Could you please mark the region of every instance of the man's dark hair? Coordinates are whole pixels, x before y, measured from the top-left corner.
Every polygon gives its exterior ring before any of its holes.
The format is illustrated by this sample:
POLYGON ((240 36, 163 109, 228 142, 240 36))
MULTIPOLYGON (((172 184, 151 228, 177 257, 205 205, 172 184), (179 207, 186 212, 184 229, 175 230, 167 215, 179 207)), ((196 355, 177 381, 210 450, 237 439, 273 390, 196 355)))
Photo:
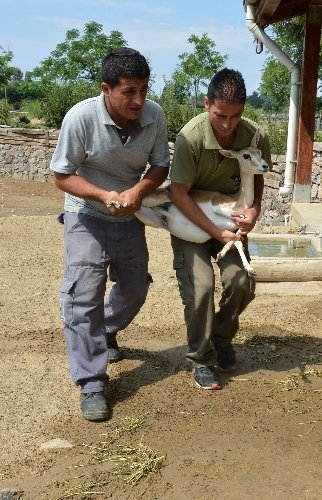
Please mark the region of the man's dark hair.
POLYGON ((246 89, 244 80, 240 72, 232 69, 224 68, 214 75, 209 85, 207 95, 209 103, 213 103, 215 101, 221 101, 230 104, 240 104, 244 105, 246 100, 246 89))
POLYGON ((126 47, 120 48, 110 52, 105 55, 102 61, 102 74, 101 72, 102 82, 107 83, 112 88, 118 84, 120 78, 134 79, 145 79, 150 77, 150 69, 146 59, 139 51, 126 47))

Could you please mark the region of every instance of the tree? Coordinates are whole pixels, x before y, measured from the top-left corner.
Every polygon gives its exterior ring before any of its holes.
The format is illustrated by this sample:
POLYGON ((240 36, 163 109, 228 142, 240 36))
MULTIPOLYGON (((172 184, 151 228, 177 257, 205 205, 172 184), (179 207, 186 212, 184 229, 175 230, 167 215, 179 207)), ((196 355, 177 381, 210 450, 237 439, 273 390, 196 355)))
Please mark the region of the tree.
POLYGON ((171 80, 164 80, 165 84, 162 94, 167 91, 167 87, 171 84, 171 92, 174 98, 181 104, 187 103, 190 99, 191 95, 191 82, 189 76, 182 71, 178 68, 172 73, 171 80))
POLYGON ((227 58, 227 55, 222 55, 217 51, 215 49, 216 45, 214 41, 210 39, 205 32, 201 37, 193 34, 188 38, 188 42, 194 46, 194 50, 191 54, 186 52, 178 56, 181 62, 180 62, 176 70, 178 73, 182 72, 186 77, 186 83, 190 88, 190 92, 192 88, 196 105, 198 97, 200 86, 207 86, 208 82, 217 71, 222 68, 227 58))
POLYGON ((162 93, 160 97, 154 96, 150 96, 161 105, 166 116, 168 136, 169 140, 174 142, 177 135, 180 130, 193 116, 191 105, 188 104, 188 100, 184 101, 178 95, 178 90, 177 83, 172 80, 165 80, 165 84, 162 93))
POLYGON ((268 111, 279 112, 286 112, 289 100, 291 78, 291 74, 286 67, 279 62, 270 57, 266 63, 265 68, 262 74, 261 94, 261 99, 263 104, 263 108, 268 111))
POLYGON ((90 83, 99 82, 101 73, 101 62, 102 58, 108 51, 128 45, 122 34, 118 31, 113 30, 109 35, 104 34, 102 25, 94 21, 91 21, 85 24, 84 33, 82 37, 78 29, 72 29, 67 31, 65 41, 57 45, 56 49, 52 51, 50 56, 42 61, 39 66, 34 69, 32 73, 32 78, 38 78, 45 83, 73 83, 83 81, 90 83))
POLYGON ((24 80, 17 82, 10 82, 6 89, 6 93, 8 102, 16 109, 20 108, 23 101, 28 100, 38 100, 45 96, 47 91, 45 86, 38 82, 33 82, 24 80))
POLYGON ((254 91, 251 95, 247 96, 247 98, 246 102, 251 106, 256 109, 262 108, 263 103, 261 97, 257 91, 254 91))
MULTIPOLYGON (((288 69, 273 56, 269 56, 263 68, 260 92, 264 105, 265 109, 276 111, 287 107, 290 93, 290 81, 291 75, 288 69)), ((302 61, 304 34, 304 19, 302 16, 275 23, 271 27, 272 37, 278 46, 296 63, 301 65, 302 61)), ((322 40, 321 43, 320 61, 319 76, 320 80, 322 77, 322 62, 321 58, 322 50, 322 40)))
POLYGON ((13 52, 9 50, 5 50, 1 45, 0 48, 0 85, 6 86, 12 79, 17 78, 22 78, 22 73, 20 69, 9 65, 13 58, 13 52))

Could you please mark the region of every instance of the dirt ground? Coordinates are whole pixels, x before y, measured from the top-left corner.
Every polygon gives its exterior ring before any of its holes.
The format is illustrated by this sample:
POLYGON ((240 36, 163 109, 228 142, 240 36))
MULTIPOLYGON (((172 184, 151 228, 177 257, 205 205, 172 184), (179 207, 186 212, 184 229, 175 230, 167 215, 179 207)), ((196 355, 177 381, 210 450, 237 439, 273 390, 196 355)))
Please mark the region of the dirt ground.
POLYGON ((58 292, 63 270, 63 227, 55 221, 63 205, 63 196, 52 184, 21 181, 0 177, 0 320, 1 390, 0 423, 1 447, 0 498, 20 498, 24 500, 92 499, 239 500, 309 500, 322 498, 322 470, 321 455, 322 433, 321 397, 322 385, 322 282, 258 284, 256 298, 241 317, 239 334, 235 342, 239 363, 234 375, 223 377, 224 390, 215 392, 198 389, 194 384, 189 363, 185 361, 185 331, 182 306, 176 285, 168 234, 160 230, 147 230, 150 253, 150 270, 154 279, 146 303, 132 324, 118 336, 126 358, 109 368, 110 383, 108 389, 112 412, 110 420, 102 423, 91 423, 83 419, 79 407, 79 395, 69 376, 64 340, 60 321, 58 292), (61 439, 61 447, 49 448, 50 442, 61 439))

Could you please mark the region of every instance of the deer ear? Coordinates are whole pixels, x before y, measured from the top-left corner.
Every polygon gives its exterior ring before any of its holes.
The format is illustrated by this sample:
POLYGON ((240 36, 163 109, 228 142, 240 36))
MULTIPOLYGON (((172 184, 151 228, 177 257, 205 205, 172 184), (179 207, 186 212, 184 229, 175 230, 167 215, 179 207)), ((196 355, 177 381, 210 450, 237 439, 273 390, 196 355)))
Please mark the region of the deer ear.
POLYGON ((250 147, 254 147, 252 148, 256 149, 258 148, 258 144, 260 136, 260 129, 258 128, 255 133, 253 137, 251 142, 250 147))
POLYGON ((230 150, 226 150, 220 149, 219 151, 221 155, 222 155, 228 158, 232 158, 233 156, 231 151, 230 150))

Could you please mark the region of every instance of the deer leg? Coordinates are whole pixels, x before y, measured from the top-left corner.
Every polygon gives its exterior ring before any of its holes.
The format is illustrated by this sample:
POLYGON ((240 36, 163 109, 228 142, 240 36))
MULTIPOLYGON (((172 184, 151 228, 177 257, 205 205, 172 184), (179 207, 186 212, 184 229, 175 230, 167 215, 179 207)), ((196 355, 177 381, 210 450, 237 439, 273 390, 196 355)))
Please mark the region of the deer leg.
POLYGON ((254 270, 250 265, 245 255, 244 250, 243 243, 240 241, 235 241, 231 242, 234 243, 238 251, 242 261, 244 268, 250 276, 255 276, 256 274, 254 270))
POLYGON ((230 250, 233 245, 235 245, 238 251, 242 261, 244 269, 246 270, 250 277, 251 276, 255 276, 256 274, 254 270, 250 265, 246 257, 244 252, 243 243, 240 241, 234 241, 232 240, 226 244, 221 251, 217 254, 216 261, 217 262, 224 257, 229 250, 230 250))
POLYGON ((216 262, 224 257, 229 250, 230 250, 234 243, 233 239, 224 246, 220 252, 219 251, 216 258, 216 262))

